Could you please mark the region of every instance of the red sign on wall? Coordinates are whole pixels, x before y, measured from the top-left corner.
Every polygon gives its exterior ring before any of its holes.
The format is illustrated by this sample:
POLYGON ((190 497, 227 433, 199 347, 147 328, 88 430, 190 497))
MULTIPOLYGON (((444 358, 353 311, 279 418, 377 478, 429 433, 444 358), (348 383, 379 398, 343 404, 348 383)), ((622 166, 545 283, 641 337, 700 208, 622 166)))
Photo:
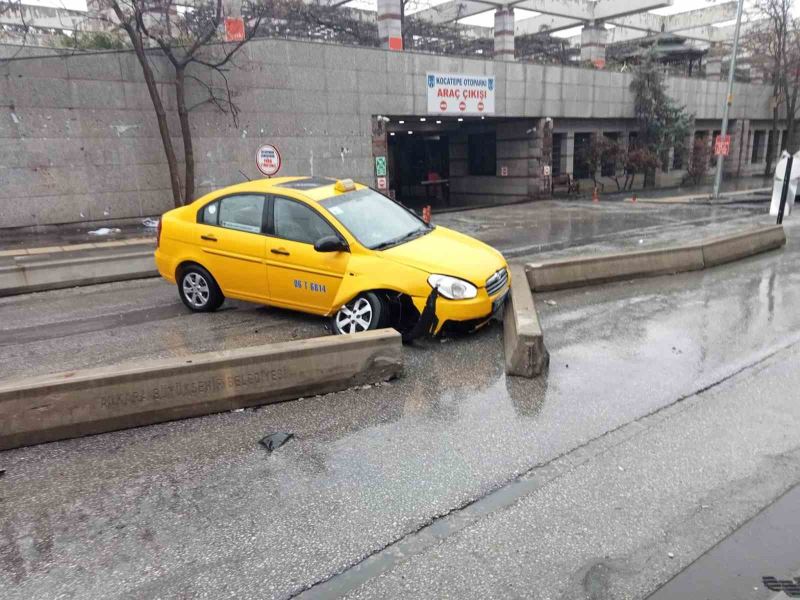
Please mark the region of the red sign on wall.
POLYGON ((243 41, 245 38, 245 31, 244 22, 242 17, 225 17, 225 42, 234 42, 243 41))
POLYGON ((721 134, 716 137, 714 150, 716 156, 728 156, 730 148, 731 136, 729 135, 722 136, 721 134))

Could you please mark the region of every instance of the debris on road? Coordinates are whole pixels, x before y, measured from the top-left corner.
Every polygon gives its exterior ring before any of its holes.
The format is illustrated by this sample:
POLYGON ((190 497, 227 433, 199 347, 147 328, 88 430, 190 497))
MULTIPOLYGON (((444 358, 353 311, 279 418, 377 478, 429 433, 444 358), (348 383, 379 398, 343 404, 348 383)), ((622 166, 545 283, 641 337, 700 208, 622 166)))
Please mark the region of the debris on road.
POLYGON ((88 235, 103 236, 122 232, 120 228, 113 228, 103 227, 96 230, 88 231, 88 235))
POLYGON ((159 223, 159 219, 153 218, 146 218, 142 220, 142 225, 146 228, 157 228, 159 223))
POLYGON ((6 473, 5 469, 0 469, 0 478, 2 478, 5 474, 6 473))
POLYGON ((557 304, 557 302, 553 300, 544 300, 544 303, 550 306, 556 306, 557 304))
POLYGON ((284 444, 290 439, 294 437, 293 433, 278 432, 276 433, 270 434, 261 439, 259 443, 263 445, 267 450, 269 452, 276 450, 284 444))
POLYGON ((668 556, 670 559, 674 558, 674 553, 670 552, 669 551, 668 556))

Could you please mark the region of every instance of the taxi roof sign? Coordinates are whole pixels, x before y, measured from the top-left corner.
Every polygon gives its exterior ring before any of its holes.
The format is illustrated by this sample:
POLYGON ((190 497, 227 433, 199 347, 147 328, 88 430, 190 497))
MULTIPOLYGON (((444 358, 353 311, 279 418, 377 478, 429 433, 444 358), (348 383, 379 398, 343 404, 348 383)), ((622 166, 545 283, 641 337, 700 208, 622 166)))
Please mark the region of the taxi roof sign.
POLYGON ((344 192, 351 191, 355 190, 355 185, 352 179, 346 178, 348 179, 341 179, 336 182, 334 189, 338 192, 344 192))

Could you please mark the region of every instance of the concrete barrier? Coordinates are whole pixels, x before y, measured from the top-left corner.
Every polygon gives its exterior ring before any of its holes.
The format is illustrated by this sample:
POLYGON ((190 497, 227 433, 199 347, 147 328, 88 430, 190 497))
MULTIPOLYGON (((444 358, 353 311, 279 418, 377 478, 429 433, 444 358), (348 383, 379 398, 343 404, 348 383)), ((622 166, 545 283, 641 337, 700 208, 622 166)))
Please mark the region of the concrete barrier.
POLYGON ((107 250, 79 257, 76 252, 59 252, 51 254, 15 256, 8 264, 0 265, 0 296, 6 296, 37 291, 148 277, 156 277, 158 273, 154 263, 152 247, 126 247, 115 251, 107 250))
POLYGON ((715 266, 782 247, 786 242, 785 232, 781 225, 771 225, 751 231, 730 235, 711 238, 704 241, 702 247, 704 262, 706 268, 715 266))
POLYGON ((357 385, 390 379, 402 373, 401 335, 394 330, 384 329, 349 335, 325 337, 167 359, 62 373, 0 384, 0 449, 6 449, 264 404, 335 391, 357 385))
POLYGON ((779 248, 787 242, 782 225, 762 227, 707 239, 693 244, 649 250, 584 257, 575 257, 530 263, 526 265, 526 275, 532 291, 549 291, 641 277, 648 277, 703 269, 779 248))
POLYGON ((654 276, 703 269, 703 254, 700 246, 693 245, 646 251, 637 251, 587 257, 575 257, 526 264, 527 278, 531 289, 537 292, 576 287, 639 277, 654 276))
POLYGON ((507 374, 531 378, 539 375, 545 371, 549 363, 549 354, 545 347, 542 333, 530 288, 526 284, 525 271, 521 265, 510 266, 512 285, 509 299, 506 304, 503 320, 504 336, 505 365, 507 374))

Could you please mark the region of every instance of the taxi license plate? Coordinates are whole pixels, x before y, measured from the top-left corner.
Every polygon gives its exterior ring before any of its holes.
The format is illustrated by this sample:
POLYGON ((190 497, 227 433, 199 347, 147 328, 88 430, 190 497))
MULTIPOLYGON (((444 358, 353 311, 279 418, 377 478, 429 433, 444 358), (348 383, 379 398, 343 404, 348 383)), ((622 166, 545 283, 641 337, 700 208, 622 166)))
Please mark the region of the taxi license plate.
POLYGON ((501 309, 505 302, 508 296, 510 289, 506 289, 500 296, 493 301, 492 306, 492 314, 496 313, 501 309))

